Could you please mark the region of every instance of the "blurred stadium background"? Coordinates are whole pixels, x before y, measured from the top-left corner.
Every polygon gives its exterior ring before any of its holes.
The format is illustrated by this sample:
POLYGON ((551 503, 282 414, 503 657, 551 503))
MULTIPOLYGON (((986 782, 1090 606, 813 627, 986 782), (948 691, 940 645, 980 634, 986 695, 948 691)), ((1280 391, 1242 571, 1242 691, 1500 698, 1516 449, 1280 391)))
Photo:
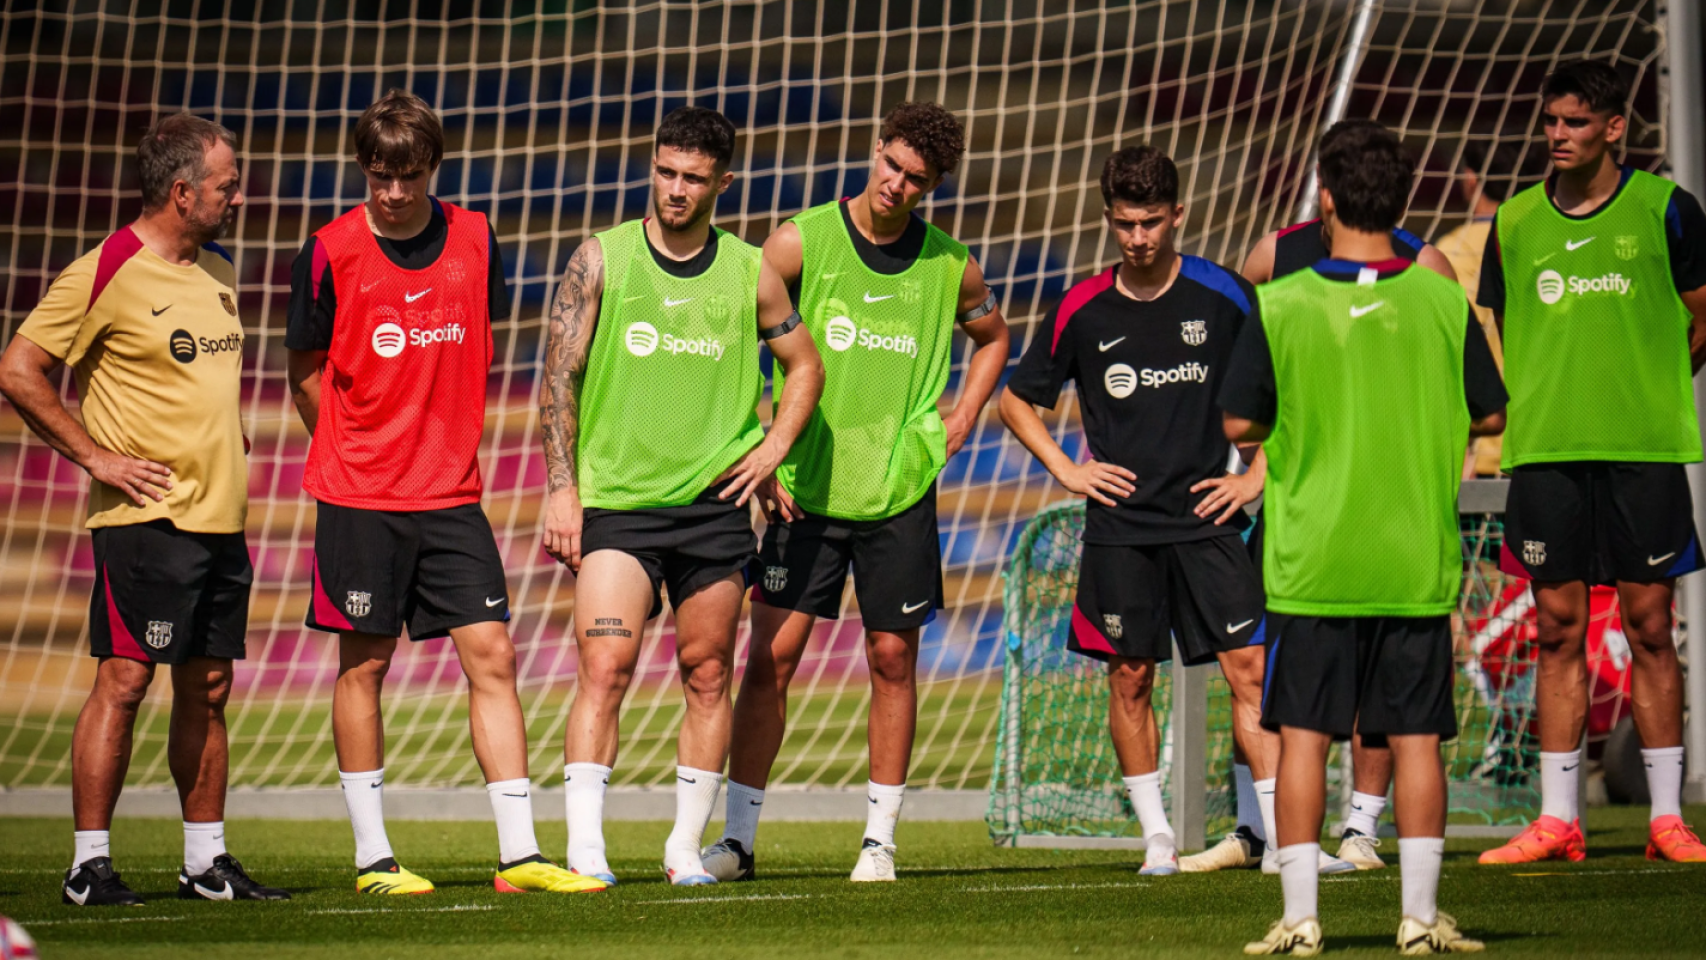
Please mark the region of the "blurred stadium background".
MULTIPOLYGON (((1612 57, 1635 84, 1629 162, 1663 171, 1667 149, 1666 12, 1659 0, 1308 0, 1042 0, 653 2, 395 2, 47 0, 0 13, 0 260, 7 278, 0 318, 8 338, 62 267, 137 214, 133 144, 158 114, 188 109, 238 132, 247 201, 232 237, 246 335, 244 417, 252 438, 249 538, 257 573, 249 646, 230 709, 234 788, 335 785, 327 710, 337 661, 330 637, 303 629, 314 510, 299 488, 307 439, 287 399, 283 339, 291 260, 310 233, 365 197, 349 134, 355 118, 385 88, 408 87, 441 110, 450 143, 434 192, 492 217, 511 285, 512 318, 498 329, 483 457, 489 511, 508 565, 535 782, 556 782, 575 668, 572 579, 541 552, 538 529, 544 474, 534 406, 544 310, 568 254, 592 232, 647 212, 650 129, 667 110, 691 102, 722 109, 740 129, 735 186, 720 203, 717 223, 757 244, 797 210, 860 190, 881 111, 904 99, 938 99, 964 118, 970 153, 920 212, 973 248, 1015 328, 1015 354, 1070 283, 1112 260, 1095 182, 1103 155, 1120 144, 1156 143, 1178 158, 1186 191, 1185 250, 1236 266, 1261 234, 1292 221, 1307 193, 1311 148, 1341 93, 1342 116, 1372 116, 1402 131, 1421 163, 1406 228, 1430 239, 1468 221, 1459 173, 1502 145, 1516 157, 1506 185, 1528 185, 1545 167, 1537 132, 1539 79, 1562 57, 1612 57)), ((926 630, 914 787, 985 791, 994 779, 1009 645, 1046 660, 1054 636, 1045 623, 1009 640, 1002 623, 1039 623, 1003 606, 1003 570, 1029 521, 1065 495, 989 415, 940 481, 949 609, 926 630)), ((70 731, 92 675, 84 621, 93 568, 82 520, 87 480, 0 405, 0 564, 0 788, 67 787, 70 731)), ((859 613, 849 594, 841 621, 823 624, 802 671, 776 781, 787 787, 841 788, 863 780, 865 686, 859 613)), ((397 786, 477 786, 480 776, 466 741, 464 689, 452 648, 441 640, 401 655, 387 691, 388 777, 397 786)), ((1467 617, 1506 618, 1490 656, 1465 623, 1463 717, 1484 732, 1451 762, 1459 780, 1487 779, 1488 729, 1527 722, 1522 605, 1485 565, 1468 562, 1467 617)), ((666 616, 648 630, 639 685, 628 701, 615 786, 660 786, 672 773, 679 696, 672 681, 673 622, 666 616)), ((1096 711, 1100 688, 1083 666, 1055 664, 1052 679, 1078 690, 1069 732, 1026 727, 1080 755, 1067 780, 1121 802, 1096 711)), ((142 714, 131 785, 166 787, 164 674, 142 714)), ((1070 398, 1056 426, 1069 452, 1080 445, 1070 398)), ((1614 676, 1601 698, 1616 712, 1622 695, 1614 676)), ((1471 545, 1497 538, 1493 517, 1471 545)))

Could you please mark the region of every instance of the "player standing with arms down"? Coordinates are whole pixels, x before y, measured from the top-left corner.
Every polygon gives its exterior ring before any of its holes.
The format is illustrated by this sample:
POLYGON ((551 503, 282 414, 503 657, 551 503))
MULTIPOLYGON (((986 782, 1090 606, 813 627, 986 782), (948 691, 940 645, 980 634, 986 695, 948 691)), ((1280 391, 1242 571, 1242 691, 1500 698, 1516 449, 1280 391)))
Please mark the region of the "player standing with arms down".
POLYGON ((232 685, 233 661, 244 657, 252 569, 244 535, 247 506, 247 466, 240 414, 243 335, 230 256, 217 244, 243 202, 233 134, 215 123, 182 113, 159 120, 138 145, 137 162, 143 205, 141 217, 65 268, 0 357, 0 390, 45 443, 91 474, 87 525, 92 531, 96 578, 90 609, 91 654, 99 659, 94 687, 78 718, 71 747, 75 853, 62 887, 62 902, 86 906, 143 904, 112 867, 109 827, 129 763, 135 717, 159 664, 170 665, 174 692, 167 755, 184 814, 184 862, 178 893, 184 899, 289 899, 286 891, 260 886, 226 851, 223 820, 229 759, 224 709, 232 685), (55 374, 62 362, 73 367, 81 400, 81 422, 66 409, 55 374))
POLYGON ((1482 944, 1464 939, 1435 905, 1446 815, 1446 783, 1439 755, 1440 740, 1457 735, 1451 695, 1455 676, 1450 621, 1462 576, 1456 500, 1467 439, 1501 429, 1505 396, 1486 339, 1459 286, 1394 255, 1389 232, 1402 215, 1414 168, 1394 133, 1365 127, 1320 154, 1321 208, 1335 219, 1332 259, 1257 289, 1258 314, 1239 337, 1221 396, 1228 439, 1263 443, 1269 460, 1264 553, 1269 661, 1262 723, 1281 732, 1276 816, 1285 916, 1245 953, 1315 955, 1323 943, 1316 905, 1327 752, 1333 740, 1348 739, 1354 729, 1388 740, 1395 762, 1402 892, 1398 945, 1405 954, 1477 951, 1482 944))
POLYGON ((822 364, 779 279, 764 266, 760 251, 710 224, 717 199, 733 182, 734 126, 715 110, 685 106, 667 116, 657 130, 652 168, 654 215, 602 232, 576 248, 551 310, 541 408, 550 490, 544 534, 545 550, 576 571, 577 690, 567 724, 565 783, 571 869, 614 883, 602 831, 603 796, 618 750, 620 707, 637 664, 645 623, 662 612, 662 586, 676 610, 677 657, 686 703, 678 747, 676 824, 665 845, 664 870, 673 885, 715 883, 700 860, 701 837, 714 807, 729 746, 731 677, 740 608, 758 546, 747 501, 777 467, 805 426, 823 387, 822 364), (776 414, 767 434, 755 411, 763 389, 759 341, 767 343, 778 361, 776 414))
POLYGON ((863 843, 851 880, 894 880, 894 828, 901 808, 916 724, 916 662, 921 628, 943 604, 934 479, 970 434, 1008 359, 1009 337, 993 295, 965 247, 912 212, 957 167, 965 148, 961 123, 938 103, 902 103, 884 115, 867 186, 859 196, 813 207, 784 224, 764 245, 765 260, 785 281, 823 354, 827 383, 822 403, 764 494, 771 521, 762 548, 764 578, 753 590, 751 650, 736 707, 725 838, 706 851, 706 868, 723 880, 753 877, 752 851, 765 785, 785 732, 786 691, 818 617, 837 618, 850 562, 864 624, 871 683, 869 812, 863 843), (954 409, 944 417, 936 409, 949 377, 953 328, 957 322, 976 346, 954 409))
MULTIPOLYGON (((1263 823, 1273 835, 1272 779, 1278 756, 1278 737, 1259 724, 1264 667, 1264 599, 1259 578, 1238 534, 1250 523, 1242 508, 1261 494, 1261 475, 1227 475, 1228 448, 1216 399, 1234 343, 1255 299, 1252 287, 1225 267, 1175 251, 1175 232, 1183 222, 1177 171, 1171 159, 1150 146, 1114 152, 1105 162, 1101 183, 1107 220, 1122 254, 1122 263, 1075 285, 1047 317, 1002 395, 999 408, 1005 424, 1066 488, 1089 499, 1069 649, 1107 662, 1110 685, 1110 731, 1146 842, 1145 875, 1178 873, 1175 838, 1164 809, 1158 766, 1159 733, 1150 700, 1157 663, 1172 659, 1175 636, 1187 665, 1219 661, 1232 689, 1235 739, 1264 786, 1263 823), (1066 380, 1076 381, 1092 458, 1078 465, 1062 450, 1032 405, 1053 409, 1066 380)), ((1239 862, 1260 855, 1248 836, 1239 862)))
POLYGON ((1615 583, 1633 660, 1634 722, 1641 737, 1651 799, 1649 858, 1706 863, 1706 847, 1681 820, 1683 686, 1670 619, 1675 578, 1703 566, 1684 464, 1702 459, 1692 382, 1706 352, 1706 219, 1697 200, 1666 180, 1618 164, 1611 153, 1626 131, 1627 85, 1609 65, 1577 60, 1560 66, 1542 85, 1542 116, 1555 170, 1547 180, 1512 197, 1496 213, 1479 288, 1479 300, 1500 318, 1512 402, 1500 465, 1512 475, 1502 557, 1506 572, 1531 579, 1538 613, 1539 656, 1536 699, 1540 744, 1542 815, 1511 843, 1483 854, 1483 864, 1586 857, 1575 804, 1588 697, 1585 649, 1590 585, 1615 583))
POLYGON ((493 886, 501 892, 602 890, 605 884, 573 874, 541 857, 535 840, 524 721, 515 685, 515 655, 506 627, 509 611, 503 564, 480 502, 482 486, 477 455, 483 427, 493 319, 507 316, 508 300, 492 231, 482 215, 434 199, 426 191, 444 152, 441 122, 418 96, 394 89, 366 110, 355 127, 356 157, 369 183, 370 199, 316 232, 296 258, 286 342, 294 402, 312 437, 303 486, 318 502, 308 627, 339 634, 339 672, 333 695, 333 730, 342 788, 356 840, 357 891, 368 893, 427 893, 434 885, 397 864, 386 833, 382 805, 384 741, 379 697, 405 623, 413 642, 450 636, 468 681, 471 735, 498 827, 500 858, 493 886))

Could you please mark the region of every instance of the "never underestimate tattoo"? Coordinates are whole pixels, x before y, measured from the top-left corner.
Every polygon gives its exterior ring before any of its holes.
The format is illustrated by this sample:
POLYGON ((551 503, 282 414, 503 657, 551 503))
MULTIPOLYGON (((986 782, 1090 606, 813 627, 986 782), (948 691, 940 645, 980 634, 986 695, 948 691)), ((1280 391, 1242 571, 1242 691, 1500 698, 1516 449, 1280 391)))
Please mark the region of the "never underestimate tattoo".
POLYGON ((602 278, 602 255, 598 244, 590 240, 582 243, 571 257, 548 316, 544 374, 540 390, 540 414, 548 476, 548 488, 553 492, 579 483, 575 452, 578 433, 578 395, 585 369, 602 278))

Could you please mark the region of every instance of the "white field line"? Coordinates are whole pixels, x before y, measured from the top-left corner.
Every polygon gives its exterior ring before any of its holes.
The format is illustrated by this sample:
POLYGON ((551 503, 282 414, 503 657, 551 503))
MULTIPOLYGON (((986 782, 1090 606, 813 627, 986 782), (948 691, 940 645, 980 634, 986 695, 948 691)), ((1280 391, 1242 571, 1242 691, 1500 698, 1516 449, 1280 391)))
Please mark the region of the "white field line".
POLYGON ((749 901, 790 900, 811 899, 829 895, 797 894, 765 894, 761 895, 731 896, 685 897, 678 898, 626 901, 626 903, 634 905, 655 905, 708 904, 749 901))

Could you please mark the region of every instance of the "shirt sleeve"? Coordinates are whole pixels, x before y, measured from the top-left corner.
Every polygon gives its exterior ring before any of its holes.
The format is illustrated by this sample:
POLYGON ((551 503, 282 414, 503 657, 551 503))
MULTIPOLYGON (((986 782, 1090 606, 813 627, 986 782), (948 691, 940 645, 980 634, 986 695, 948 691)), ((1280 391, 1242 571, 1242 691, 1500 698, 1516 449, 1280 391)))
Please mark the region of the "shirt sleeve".
POLYGON ((1032 341, 1008 381, 1008 388, 1018 397, 1034 405, 1049 409, 1054 409, 1065 382, 1075 378, 1076 373, 1072 337, 1068 331, 1062 331, 1057 344, 1054 334, 1059 305, 1055 305, 1037 327, 1032 341))
POLYGON ((1476 303, 1501 315, 1505 308, 1505 287, 1500 250, 1498 242, 1498 214, 1494 213, 1481 263, 1481 270, 1478 285, 1476 303))
POLYGON ((488 311, 491 322, 495 324, 509 318, 511 314, 511 303, 506 281, 501 251, 493 231, 489 225, 488 311))
POLYGON ((68 364, 75 364, 93 337, 84 335, 95 333, 84 329, 89 320, 90 299, 98 259, 97 255, 82 257, 67 267, 54 281, 41 301, 18 328, 17 335, 26 338, 57 359, 68 364))
POLYGON ((1471 307, 1465 302, 1467 331, 1464 347, 1464 384, 1467 406, 1472 418, 1477 420, 1503 410, 1507 405, 1508 397, 1481 323, 1471 307))
POLYGON ((1226 413, 1266 425, 1273 425, 1277 416, 1277 387, 1271 351, 1257 304, 1253 299, 1251 312, 1246 318, 1233 348, 1218 400, 1219 405, 1226 413))
POLYGON ((329 261, 321 264, 321 275, 316 279, 314 272, 318 249, 317 237, 309 236, 292 266, 291 294, 287 314, 285 345, 288 350, 307 351, 329 350, 332 342, 334 317, 337 309, 336 296, 333 286, 333 274, 329 261))
POLYGON ((1666 232, 1671 269, 1675 288, 1680 292, 1687 292, 1706 287, 1706 215, 1697 199, 1680 187, 1672 192, 1666 215, 1666 232))

